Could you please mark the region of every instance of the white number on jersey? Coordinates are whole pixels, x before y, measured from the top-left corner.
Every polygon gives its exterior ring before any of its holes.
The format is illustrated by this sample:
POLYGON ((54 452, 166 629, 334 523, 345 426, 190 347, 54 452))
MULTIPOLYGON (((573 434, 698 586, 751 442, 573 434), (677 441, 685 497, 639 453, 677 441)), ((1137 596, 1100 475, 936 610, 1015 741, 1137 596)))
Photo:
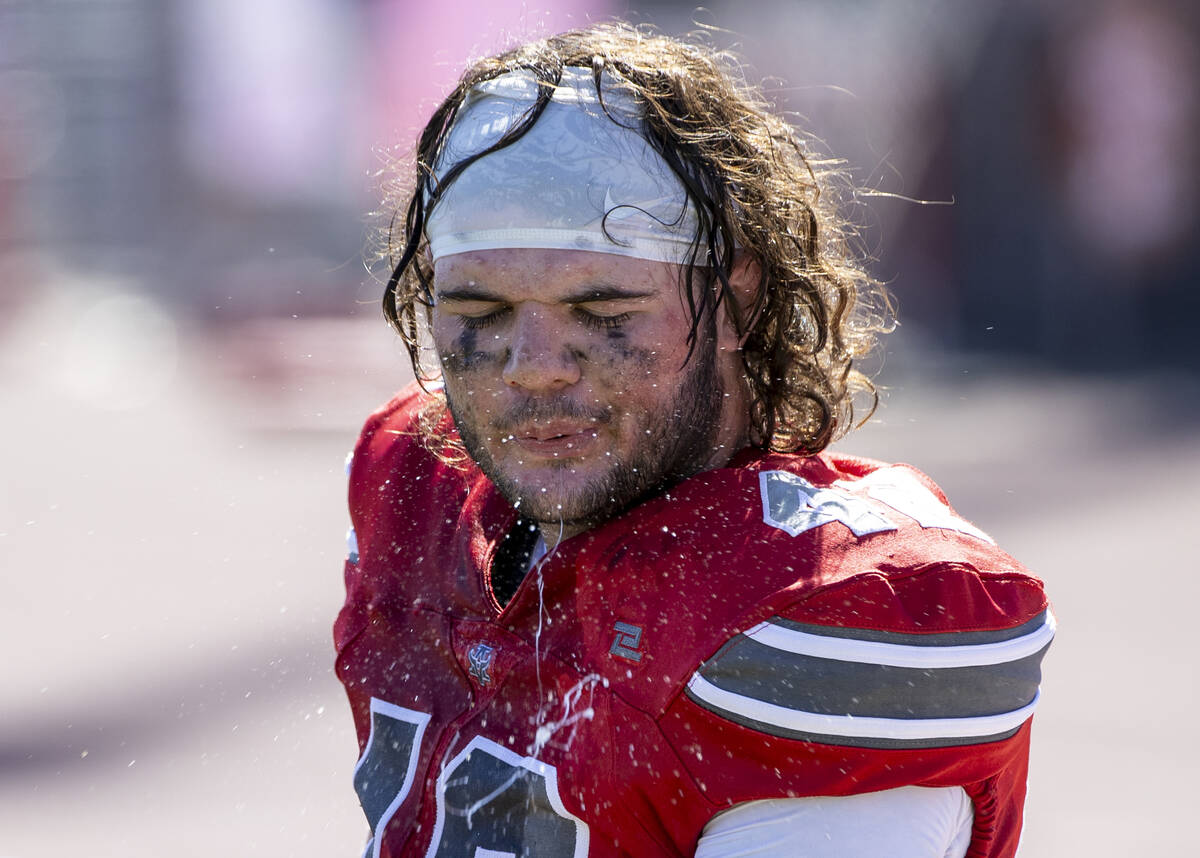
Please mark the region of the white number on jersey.
POLYGON ((840 522, 860 537, 868 534, 897 529, 895 525, 874 505, 862 498, 834 488, 818 488, 800 477, 785 471, 764 471, 759 476, 765 523, 795 536, 807 531, 835 521, 840 522))
POLYGON ((900 468, 882 468, 858 481, 840 481, 827 488, 819 488, 800 477, 786 471, 763 471, 759 476, 764 522, 794 536, 832 522, 840 522, 858 536, 898 529, 896 525, 886 514, 890 511, 897 512, 927 528, 953 530, 990 542, 994 542, 986 533, 957 516, 936 496, 910 473, 900 468), (851 492, 855 488, 866 490, 867 498, 851 492))
POLYGON ((413 783, 423 732, 430 719, 428 714, 404 708, 373 697, 371 701, 371 731, 367 746, 354 771, 354 785, 372 833, 363 855, 378 858, 384 828, 408 795, 413 783))
MULTIPOLYGON (((437 820, 426 858, 524 858, 529 855, 550 858, 584 858, 588 852, 588 825, 565 809, 558 793, 556 768, 533 758, 521 756, 483 737, 476 737, 445 766, 437 782, 437 820)), ((355 769, 354 784, 372 833, 363 855, 378 858, 386 826, 409 794, 415 778, 423 733, 431 716, 372 697, 371 702, 371 732, 366 749, 355 769)))
POLYGON ((427 858, 527 858, 583 858, 588 854, 588 825, 565 810, 558 793, 556 768, 531 757, 523 757, 494 742, 477 736, 448 763, 438 779, 438 816, 427 858))
POLYGON ((924 528, 934 528, 957 531, 994 544, 994 540, 982 530, 954 514, 946 504, 924 485, 908 470, 896 467, 879 469, 857 483, 865 487, 868 495, 918 522, 924 528))

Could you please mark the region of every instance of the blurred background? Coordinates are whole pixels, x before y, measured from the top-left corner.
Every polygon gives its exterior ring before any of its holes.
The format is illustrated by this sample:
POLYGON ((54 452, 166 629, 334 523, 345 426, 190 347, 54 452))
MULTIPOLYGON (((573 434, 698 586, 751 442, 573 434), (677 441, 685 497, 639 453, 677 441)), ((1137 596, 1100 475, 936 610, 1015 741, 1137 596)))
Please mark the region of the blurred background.
POLYGON ((329 627, 340 604, 345 525, 343 461, 363 417, 412 375, 378 311, 379 284, 363 267, 384 167, 407 154, 413 137, 468 59, 530 37, 616 15, 736 49, 776 104, 850 165, 856 186, 884 193, 853 209, 875 272, 897 295, 901 325, 874 368, 884 392, 881 410, 841 448, 919 465, 941 483, 956 506, 1047 581, 1061 622, 1039 710, 1024 856, 1185 854, 1197 751, 1179 732, 1200 705, 1190 621, 1196 602, 1200 464, 1200 241, 1200 6, 1185 0, 834 0, 684 3, 565 0, 0 0, 0 858, 80 855, 358 855, 366 830, 349 781, 358 748, 333 670, 329 627))

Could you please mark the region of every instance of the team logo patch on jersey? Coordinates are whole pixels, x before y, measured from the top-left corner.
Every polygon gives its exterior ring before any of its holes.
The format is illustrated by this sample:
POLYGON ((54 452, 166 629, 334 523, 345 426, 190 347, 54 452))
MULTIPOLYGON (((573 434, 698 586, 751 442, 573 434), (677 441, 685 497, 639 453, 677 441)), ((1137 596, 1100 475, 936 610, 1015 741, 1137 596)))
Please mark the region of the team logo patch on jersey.
POLYGON ((633 624, 617 621, 613 627, 615 634, 610 650, 611 654, 636 662, 641 660, 642 654, 639 650, 643 629, 633 624))
POLYGON ((469 673, 480 685, 491 685, 492 679, 490 671, 495 657, 495 648, 479 642, 468 651, 469 673))

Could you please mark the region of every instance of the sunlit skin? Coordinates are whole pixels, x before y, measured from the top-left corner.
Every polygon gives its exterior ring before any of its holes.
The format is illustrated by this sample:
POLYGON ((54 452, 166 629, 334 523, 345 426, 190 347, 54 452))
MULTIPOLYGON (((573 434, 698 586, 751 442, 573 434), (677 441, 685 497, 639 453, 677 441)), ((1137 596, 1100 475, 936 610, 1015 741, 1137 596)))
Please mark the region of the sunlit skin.
POLYGON ((737 336, 722 312, 713 323, 702 325, 696 350, 688 361, 689 316, 681 293, 679 266, 594 252, 535 249, 495 249, 451 255, 436 260, 431 331, 442 366, 448 401, 467 450, 503 493, 526 516, 538 522, 548 547, 598 524, 641 499, 695 473, 723 465, 748 442, 747 390, 737 351, 737 336))

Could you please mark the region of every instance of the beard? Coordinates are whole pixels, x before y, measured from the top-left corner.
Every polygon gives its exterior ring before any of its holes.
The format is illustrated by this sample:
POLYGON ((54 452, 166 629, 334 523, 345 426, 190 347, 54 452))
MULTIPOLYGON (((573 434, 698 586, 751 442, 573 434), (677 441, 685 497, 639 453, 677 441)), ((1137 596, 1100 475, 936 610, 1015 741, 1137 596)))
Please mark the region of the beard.
MULTIPOLYGON (((594 527, 702 470, 712 457, 721 425, 724 391, 716 366, 715 343, 701 340, 690 360, 690 368, 673 396, 665 398, 659 406, 635 415, 633 447, 623 459, 614 456, 609 468, 586 479, 579 475, 574 461, 549 462, 554 486, 546 486, 546 479, 534 484, 521 472, 520 464, 501 466, 493 457, 479 429, 445 386, 446 400, 466 451, 501 493, 527 519, 540 523, 558 523, 578 530, 594 527)), ((589 419, 602 428, 618 419, 611 409, 587 409, 568 399, 539 399, 522 402, 494 420, 492 440, 505 436, 507 427, 558 418, 589 419)))

